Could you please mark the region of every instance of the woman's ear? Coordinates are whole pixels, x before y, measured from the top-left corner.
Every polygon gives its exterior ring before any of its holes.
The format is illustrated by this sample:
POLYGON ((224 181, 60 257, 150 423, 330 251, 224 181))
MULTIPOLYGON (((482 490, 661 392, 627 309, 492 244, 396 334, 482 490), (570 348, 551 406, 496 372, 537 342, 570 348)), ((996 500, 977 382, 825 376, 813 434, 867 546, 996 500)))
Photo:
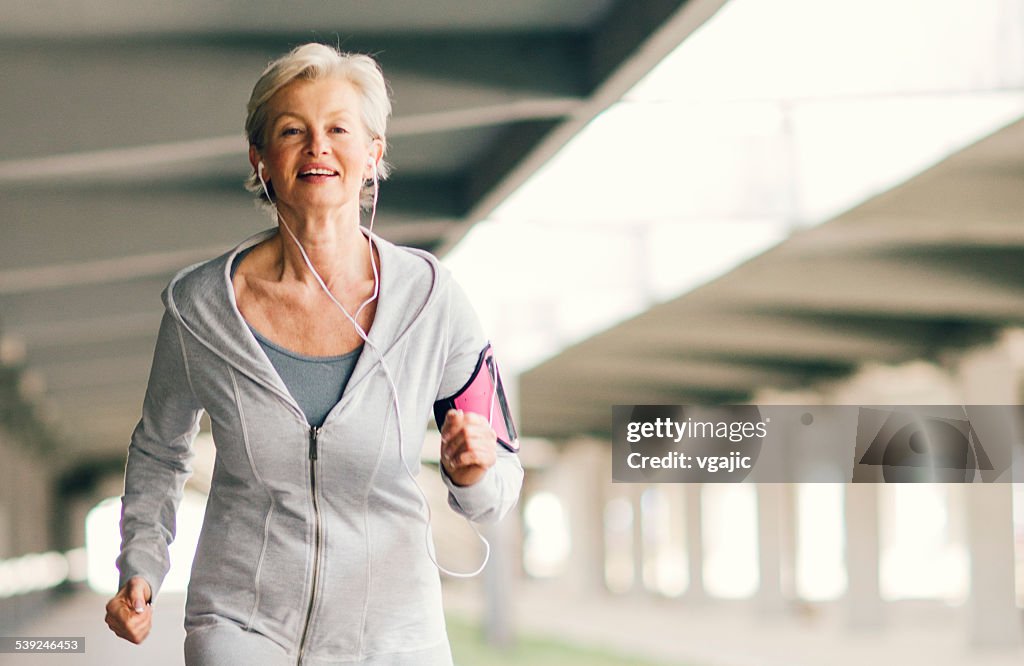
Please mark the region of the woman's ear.
MULTIPOLYGON (((251 145, 249 147, 249 160, 252 167, 257 174, 258 179, 260 177, 259 168, 262 159, 258 151, 255 146, 251 145)), ((269 181, 269 177, 263 176, 264 180, 269 181)))
POLYGON ((372 178, 373 172, 382 158, 384 150, 383 142, 379 139, 373 139, 371 142, 369 154, 367 158, 367 173, 364 178, 364 180, 368 180, 372 178))

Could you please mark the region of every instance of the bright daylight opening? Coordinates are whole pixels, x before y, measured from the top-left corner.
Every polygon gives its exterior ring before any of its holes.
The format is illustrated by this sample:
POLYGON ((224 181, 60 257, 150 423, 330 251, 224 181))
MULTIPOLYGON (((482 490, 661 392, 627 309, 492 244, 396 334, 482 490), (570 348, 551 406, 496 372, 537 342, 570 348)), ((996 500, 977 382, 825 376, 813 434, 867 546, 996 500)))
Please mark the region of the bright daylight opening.
POLYGON ((836 483, 810 483, 796 485, 797 499, 796 589, 798 597, 811 601, 820 601, 840 598, 847 588, 844 547, 845 543, 844 524, 841 518, 844 514, 844 485, 836 483))
POLYGON ((641 509, 644 559, 643 564, 643 576, 645 588, 666 596, 679 596, 685 591, 689 583, 685 533, 685 499, 680 485, 663 484, 644 491, 641 497, 641 509))
MULTIPOLYGON (((193 445, 195 456, 192 462, 193 474, 186 486, 176 520, 176 536, 170 547, 171 566, 160 592, 184 592, 187 588, 194 556, 205 513, 206 499, 215 458, 215 449, 210 432, 200 432, 193 445)), ((121 513, 121 497, 110 497, 99 502, 86 516, 85 578, 90 588, 103 594, 117 593, 118 573, 115 563, 120 547, 119 525, 121 513)))
POLYGON ((556 576, 563 572, 568 561, 570 546, 570 530, 566 513, 562 501, 552 492, 540 492, 535 494, 526 502, 523 515, 525 533, 523 547, 523 566, 529 575, 540 578, 556 576))
POLYGON ((707 484, 702 487, 702 537, 704 548, 703 575, 705 588, 710 596, 731 599, 748 598, 754 595, 759 585, 756 487, 751 484, 707 484))
POLYGON ((881 484, 877 486, 880 493, 880 593, 884 600, 923 598, 941 599, 951 603, 959 603, 966 600, 969 589, 969 564, 962 509, 964 487, 953 484, 881 484))
POLYGON ((1024 115, 1024 4, 1018 0, 864 0, 857 2, 810 0, 732 0, 616 104, 601 114, 496 210, 488 221, 476 225, 446 260, 474 300, 487 329, 495 332, 508 372, 526 370, 568 346, 662 301, 687 292, 786 238, 793 231, 819 223, 898 183, 1024 115))
MULTIPOLYGON (((114 564, 120 549, 119 525, 121 506, 120 497, 111 497, 100 502, 86 516, 87 583, 91 589, 105 595, 112 595, 117 592, 118 572, 114 564)), ((186 590, 205 510, 206 500, 205 495, 186 489, 177 516, 177 534, 170 548, 171 566, 160 592, 182 592, 186 590)))

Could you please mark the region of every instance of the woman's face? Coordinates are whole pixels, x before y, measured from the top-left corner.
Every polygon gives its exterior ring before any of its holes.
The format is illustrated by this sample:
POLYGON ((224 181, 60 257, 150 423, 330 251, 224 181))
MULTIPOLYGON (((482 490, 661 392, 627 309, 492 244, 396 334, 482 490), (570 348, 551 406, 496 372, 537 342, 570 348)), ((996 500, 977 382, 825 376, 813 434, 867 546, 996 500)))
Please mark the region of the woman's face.
POLYGON ((331 77, 318 80, 297 80, 279 90, 267 103, 268 119, 265 143, 262 153, 250 148, 250 160, 257 169, 260 158, 265 163, 264 179, 272 183, 278 205, 309 213, 350 205, 358 209, 360 189, 365 179, 373 173, 367 159, 380 159, 380 141, 372 141, 363 123, 361 113, 361 99, 354 85, 346 79, 331 77))

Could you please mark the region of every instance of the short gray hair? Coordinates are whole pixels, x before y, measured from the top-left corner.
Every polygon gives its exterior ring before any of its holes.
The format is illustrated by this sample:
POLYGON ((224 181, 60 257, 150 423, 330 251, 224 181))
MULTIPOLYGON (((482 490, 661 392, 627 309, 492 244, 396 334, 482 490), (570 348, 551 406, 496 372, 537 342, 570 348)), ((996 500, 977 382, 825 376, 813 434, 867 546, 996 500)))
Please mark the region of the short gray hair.
MULTIPOLYGON (((253 88, 247 107, 245 130, 249 144, 261 151, 266 137, 267 113, 266 104, 277 91, 296 80, 320 80, 334 75, 352 83, 360 95, 363 124, 372 138, 380 140, 387 154, 386 129, 391 110, 388 87, 378 63, 368 55, 342 52, 334 47, 319 43, 308 43, 297 47, 268 65, 253 88)), ((245 187, 249 191, 257 194, 260 201, 270 203, 257 176, 254 172, 246 180, 245 187)), ((360 199, 362 207, 366 210, 372 203, 372 183, 364 183, 360 199)), ((390 164, 382 159, 377 166, 378 179, 385 179, 391 172, 390 164)), ((272 183, 267 183, 268 189, 273 197, 272 183)))

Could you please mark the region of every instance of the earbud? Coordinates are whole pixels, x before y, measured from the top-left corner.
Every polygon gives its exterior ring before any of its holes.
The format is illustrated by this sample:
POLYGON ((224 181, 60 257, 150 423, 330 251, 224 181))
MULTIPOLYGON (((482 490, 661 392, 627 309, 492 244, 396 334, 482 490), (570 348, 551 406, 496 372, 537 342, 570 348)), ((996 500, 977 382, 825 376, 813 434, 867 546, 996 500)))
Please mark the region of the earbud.
POLYGON ((264 162, 261 160, 258 165, 258 175, 261 179, 264 168, 264 162))

